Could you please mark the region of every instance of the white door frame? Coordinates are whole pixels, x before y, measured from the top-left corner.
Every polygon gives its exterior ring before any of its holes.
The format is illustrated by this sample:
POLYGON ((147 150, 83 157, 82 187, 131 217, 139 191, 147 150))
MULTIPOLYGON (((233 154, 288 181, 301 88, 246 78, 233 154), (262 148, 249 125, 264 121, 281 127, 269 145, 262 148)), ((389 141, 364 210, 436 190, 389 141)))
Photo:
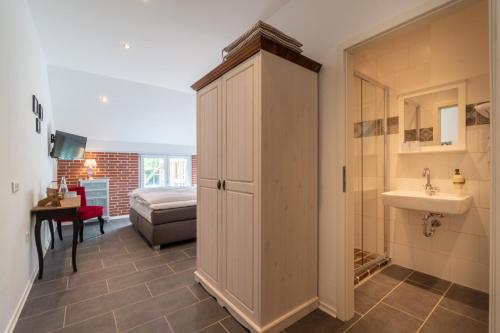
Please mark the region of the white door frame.
POLYGON ((489 293, 490 297, 489 328, 489 332, 497 332, 500 328, 500 305, 500 294, 496 292, 500 287, 500 274, 496 273, 500 266, 500 257, 498 248, 496 244, 500 239, 500 226, 496 226, 500 218, 500 211, 496 208, 500 206, 500 154, 498 150, 500 149, 500 136, 492 129, 498 129, 498 119, 496 115, 497 105, 500 105, 500 52, 497 52, 497 48, 500 47, 500 0, 489 0, 490 6, 490 71, 491 75, 490 80, 491 100, 490 125, 491 177, 490 234, 490 284, 489 293))
MULTIPOLYGON (((425 4, 392 19, 379 26, 374 27, 362 34, 340 45, 337 50, 337 61, 336 66, 338 94, 336 107, 340 111, 336 113, 338 154, 336 169, 340 177, 342 177, 344 165, 349 171, 350 151, 347 147, 348 134, 345 130, 352 128, 349 116, 348 89, 349 79, 352 73, 349 64, 348 50, 355 46, 373 39, 410 23, 445 7, 452 5, 462 0, 430 0, 425 4)), ((337 213, 336 218, 336 282, 336 312, 338 319, 347 320, 353 317, 354 313, 353 257, 354 231, 348 212, 353 211, 352 193, 338 191, 336 198, 337 213)), ((500 27, 497 23, 500 17, 500 0, 489 0, 490 6, 490 40, 491 74, 491 96, 492 110, 496 110, 496 105, 500 99, 500 83, 497 87, 496 82, 500 82, 500 52, 496 52, 496 47, 500 45, 500 27)), ((492 165, 491 170, 491 221, 500 220, 496 207, 500 207, 500 152, 495 152, 500 146, 500 135, 496 135, 492 128, 497 128, 495 112, 491 112, 490 118, 491 158, 492 165)), ((496 332, 496 328, 500 323, 496 323, 496 318, 500 318, 500 306, 496 306, 496 289, 500 287, 500 277, 495 271, 500 268, 500 255, 496 255, 495 241, 500 239, 500 228, 491 223, 490 251, 490 332, 496 332)), ((346 189, 349 190, 352 180, 347 171, 346 189)))

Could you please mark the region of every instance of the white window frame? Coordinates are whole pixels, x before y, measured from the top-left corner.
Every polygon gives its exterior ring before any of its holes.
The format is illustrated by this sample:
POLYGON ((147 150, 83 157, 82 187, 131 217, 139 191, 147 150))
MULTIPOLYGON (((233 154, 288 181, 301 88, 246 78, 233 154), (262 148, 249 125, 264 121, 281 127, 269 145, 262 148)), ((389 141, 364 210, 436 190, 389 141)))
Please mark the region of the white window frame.
MULTIPOLYGON (((175 158, 181 158, 187 160, 187 170, 186 175, 187 181, 186 186, 192 186, 192 155, 174 155, 152 154, 140 154, 140 184, 141 188, 145 188, 144 185, 144 158, 160 158, 164 160, 164 170, 165 174, 163 176, 166 184, 157 187, 166 186, 172 186, 169 184, 170 178, 170 159, 175 158)), ((147 188, 153 188, 152 186, 147 188)))
MULTIPOLYGON (((168 155, 165 161, 166 161, 167 165, 165 178, 167 182, 170 182, 170 159, 186 159, 187 161, 187 169, 186 174, 187 182, 185 186, 192 186, 192 157, 188 155, 168 155)), ((169 187, 172 184, 168 184, 169 187)))

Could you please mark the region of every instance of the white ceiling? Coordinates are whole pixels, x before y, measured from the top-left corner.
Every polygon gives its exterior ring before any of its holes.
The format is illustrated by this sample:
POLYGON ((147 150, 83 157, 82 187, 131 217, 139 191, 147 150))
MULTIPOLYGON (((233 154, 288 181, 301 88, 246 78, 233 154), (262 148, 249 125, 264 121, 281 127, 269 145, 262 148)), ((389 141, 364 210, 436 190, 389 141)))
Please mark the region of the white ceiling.
POLYGON ((149 144, 168 144, 168 153, 183 151, 186 146, 192 147, 196 146, 196 117, 195 96, 192 94, 94 74, 57 67, 49 66, 48 71, 55 123, 58 129, 87 137, 92 141, 87 147, 95 152, 96 148, 93 142, 98 141, 101 147, 103 143, 124 142, 142 143, 146 146, 141 152, 151 152, 149 144), (100 101, 99 96, 105 96, 109 99, 104 104, 100 101))
POLYGON ((189 86, 221 61, 221 49, 259 19, 267 19, 290 0, 92 0, 29 0, 32 14, 49 65, 62 67, 183 91, 190 91, 189 86), (122 47, 122 41, 128 41, 132 46, 128 51, 122 47))

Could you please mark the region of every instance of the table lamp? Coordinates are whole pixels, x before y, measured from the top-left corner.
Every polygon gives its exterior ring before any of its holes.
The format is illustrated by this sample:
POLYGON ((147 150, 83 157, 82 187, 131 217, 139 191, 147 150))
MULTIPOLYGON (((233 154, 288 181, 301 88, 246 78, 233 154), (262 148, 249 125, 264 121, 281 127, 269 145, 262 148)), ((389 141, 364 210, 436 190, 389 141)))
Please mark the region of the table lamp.
POLYGON ((86 168, 87 176, 88 174, 88 179, 93 179, 94 172, 93 169, 95 169, 97 165, 96 160, 94 159, 86 159, 84 163, 84 167, 86 168))

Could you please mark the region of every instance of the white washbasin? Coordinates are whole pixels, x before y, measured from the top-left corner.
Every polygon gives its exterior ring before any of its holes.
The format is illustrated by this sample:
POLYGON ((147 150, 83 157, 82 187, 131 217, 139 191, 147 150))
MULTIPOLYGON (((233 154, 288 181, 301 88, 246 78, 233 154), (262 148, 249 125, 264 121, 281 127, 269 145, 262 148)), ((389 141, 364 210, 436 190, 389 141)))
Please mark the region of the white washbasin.
POLYGON ((451 214, 455 215, 462 214, 468 211, 472 202, 472 196, 468 195, 461 195, 459 196, 454 194, 440 193, 439 192, 432 195, 428 195, 424 192, 400 190, 396 190, 394 191, 385 192, 381 194, 382 196, 384 205, 392 206, 398 208, 423 211, 436 213, 451 214))

